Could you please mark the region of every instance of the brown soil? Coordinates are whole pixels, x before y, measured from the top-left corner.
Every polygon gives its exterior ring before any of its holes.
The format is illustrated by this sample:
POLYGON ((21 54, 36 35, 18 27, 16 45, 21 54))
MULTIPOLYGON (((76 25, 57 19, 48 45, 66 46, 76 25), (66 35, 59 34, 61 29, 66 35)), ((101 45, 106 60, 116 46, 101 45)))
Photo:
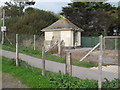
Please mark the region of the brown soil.
MULTIPOLYGON (((118 63, 117 59, 118 61, 118 51, 112 50, 106 50, 104 51, 103 52, 103 58, 104 64, 109 64, 107 63, 112 64, 117 64, 118 63)), ((79 61, 80 60, 93 48, 82 48, 80 49, 73 49, 69 50, 72 54, 72 59, 75 60, 79 61)), ((83 60, 85 61, 98 62, 100 51, 98 50, 93 51, 86 59, 83 60)))
POLYGON ((28 87, 23 84, 17 79, 6 73, 2 73, 2 88, 26 88, 28 87))

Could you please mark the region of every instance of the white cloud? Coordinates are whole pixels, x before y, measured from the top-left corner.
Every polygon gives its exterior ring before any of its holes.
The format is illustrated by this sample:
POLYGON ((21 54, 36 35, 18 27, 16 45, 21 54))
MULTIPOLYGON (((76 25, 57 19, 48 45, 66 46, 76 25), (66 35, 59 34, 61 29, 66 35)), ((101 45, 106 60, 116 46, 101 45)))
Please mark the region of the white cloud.
MULTIPOLYGON (((71 2, 71 0, 34 0, 33 1, 40 2, 71 2)), ((15 1, 13 0, 0 0, 0 2, 4 2, 9 1, 7 2, 11 1, 15 1)), ((26 1, 24 0, 15 0, 18 1, 26 1)), ((31 1, 33 0, 26 0, 27 1, 31 1)))
POLYGON ((71 0, 36 0, 34 1, 41 2, 71 2, 71 0))

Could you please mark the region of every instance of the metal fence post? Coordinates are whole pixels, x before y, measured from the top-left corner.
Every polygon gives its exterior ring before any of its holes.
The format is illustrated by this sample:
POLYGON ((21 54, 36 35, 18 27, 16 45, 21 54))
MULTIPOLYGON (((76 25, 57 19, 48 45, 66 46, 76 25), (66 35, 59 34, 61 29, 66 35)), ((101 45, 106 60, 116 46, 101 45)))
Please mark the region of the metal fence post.
POLYGON ((101 34, 100 39, 100 52, 99 56, 98 69, 99 74, 98 81, 98 89, 101 90, 102 86, 102 60, 103 50, 103 46, 102 48, 103 42, 102 44, 103 40, 103 36, 101 34))
POLYGON ((71 53, 70 52, 66 52, 66 74, 70 75, 71 77, 72 75, 72 64, 71 53))
POLYGON ((44 77, 45 73, 45 47, 43 45, 42 50, 42 74, 44 77))
POLYGON ((19 66, 19 58, 18 45, 18 34, 16 34, 16 66, 19 66))

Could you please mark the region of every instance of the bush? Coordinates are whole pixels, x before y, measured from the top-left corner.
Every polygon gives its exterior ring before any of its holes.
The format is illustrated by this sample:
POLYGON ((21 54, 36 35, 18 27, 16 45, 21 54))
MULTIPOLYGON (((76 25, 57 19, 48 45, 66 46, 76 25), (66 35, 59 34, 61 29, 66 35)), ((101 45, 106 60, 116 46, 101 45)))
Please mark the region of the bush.
POLYGON ((73 77, 71 77, 65 74, 60 74, 62 75, 51 76, 50 81, 51 83, 56 85, 58 88, 97 88, 97 81, 93 80, 87 80, 89 79, 83 80, 81 80, 77 78, 73 77))
POLYGON ((25 12, 24 15, 20 16, 16 18, 10 18, 6 20, 6 24, 9 29, 9 33, 10 32, 21 34, 33 34, 40 35, 44 32, 41 32, 42 29, 50 25, 59 19, 57 18, 59 17, 54 16, 56 15, 50 12, 37 9, 32 8, 34 9, 33 10, 25 12))

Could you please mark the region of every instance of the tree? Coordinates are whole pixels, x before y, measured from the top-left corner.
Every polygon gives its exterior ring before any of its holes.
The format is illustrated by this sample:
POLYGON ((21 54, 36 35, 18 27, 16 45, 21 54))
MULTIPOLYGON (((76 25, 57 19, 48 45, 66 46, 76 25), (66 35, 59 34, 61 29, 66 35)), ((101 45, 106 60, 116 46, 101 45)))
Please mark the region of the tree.
POLYGON ((22 12, 24 8, 24 6, 21 7, 17 5, 17 3, 6 2, 4 8, 6 12, 6 15, 7 17, 15 17, 15 16, 20 16, 21 13, 24 13, 22 12), (22 10, 20 11, 20 10, 22 10), (21 12, 21 13, 20 13, 21 12))
POLYGON ((57 20, 58 20, 58 16, 57 18, 53 13, 37 9, 31 8, 27 8, 25 11, 24 15, 21 16, 17 18, 13 17, 14 18, 7 19, 7 20, 6 22, 9 30, 7 31, 16 33, 21 34, 40 34, 42 33, 41 30, 46 27, 48 26, 57 20))
MULTIPOLYGON (((6 2, 4 8, 6 12, 6 16, 9 17, 13 17, 22 15, 24 13, 23 10, 25 7, 26 6, 30 5, 34 5, 36 3, 32 1, 30 2, 19 2, 15 1, 13 2, 6 2)), ((24 1, 25 0, 23 0, 23 1, 24 1)))
POLYGON ((75 2, 67 4, 70 6, 67 7, 63 7, 62 13, 61 14, 67 18, 75 24, 84 30, 83 35, 86 36, 97 36, 101 34, 106 35, 108 35, 110 33, 109 30, 110 26, 116 21, 116 17, 115 17, 117 14, 116 10, 117 8, 110 5, 111 4, 100 2, 75 2))

